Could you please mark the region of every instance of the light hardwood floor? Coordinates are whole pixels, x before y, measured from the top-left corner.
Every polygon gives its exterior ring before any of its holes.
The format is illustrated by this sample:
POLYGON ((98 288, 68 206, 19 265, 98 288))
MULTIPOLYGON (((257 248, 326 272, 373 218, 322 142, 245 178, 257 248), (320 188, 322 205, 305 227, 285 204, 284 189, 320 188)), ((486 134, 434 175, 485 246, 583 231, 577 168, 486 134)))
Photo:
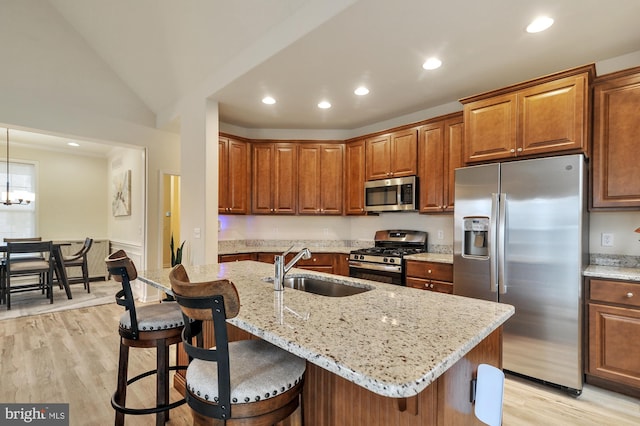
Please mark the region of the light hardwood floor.
MULTIPOLYGON (((113 304, 0 321, 0 402, 70 403, 70 425, 77 426, 113 424, 113 414, 110 399, 115 386, 118 346, 117 323, 123 308, 113 304)), ((640 425, 640 401, 587 385, 579 398, 574 398, 554 389, 511 376, 506 377, 503 425, 640 425)), ((131 387, 128 394, 128 404, 135 406, 153 405, 153 378, 146 378, 131 387)), ((130 353, 130 374, 137 374, 155 366, 154 350, 132 349, 130 353)), ((166 425, 190 425, 191 421, 189 409, 185 405, 171 412, 171 420, 166 425)), ((127 416, 127 425, 152 425, 156 422, 153 416, 127 416)), ((172 398, 180 399, 176 392, 172 390, 172 398)))

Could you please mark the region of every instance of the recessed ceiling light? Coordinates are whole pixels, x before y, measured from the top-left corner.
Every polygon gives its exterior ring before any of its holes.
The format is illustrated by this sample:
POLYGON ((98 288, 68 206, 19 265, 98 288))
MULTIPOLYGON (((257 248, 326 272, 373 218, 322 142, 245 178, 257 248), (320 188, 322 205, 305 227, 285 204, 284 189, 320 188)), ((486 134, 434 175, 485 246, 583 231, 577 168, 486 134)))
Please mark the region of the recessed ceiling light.
POLYGON ((426 70, 433 70, 438 68, 442 65, 442 61, 437 58, 433 57, 428 59, 424 62, 423 67, 426 70))
POLYGON ((67 145, 75 147, 79 147, 80 145, 78 143, 74 142, 68 142, 67 145))
POLYGON ((356 89, 355 88, 354 94, 361 96, 367 95, 369 93, 369 89, 363 86, 361 86, 356 89))
POLYGON ((535 33, 543 31, 547 29, 553 25, 554 21, 551 17, 542 16, 535 19, 527 26, 526 31, 529 33, 535 33))
POLYGON ((331 103, 330 103, 327 101, 322 101, 318 103, 318 107, 322 109, 326 109, 331 108, 331 103))
POLYGON ((276 101, 273 97, 267 96, 262 99, 262 102, 265 104, 271 105, 276 103, 276 101))

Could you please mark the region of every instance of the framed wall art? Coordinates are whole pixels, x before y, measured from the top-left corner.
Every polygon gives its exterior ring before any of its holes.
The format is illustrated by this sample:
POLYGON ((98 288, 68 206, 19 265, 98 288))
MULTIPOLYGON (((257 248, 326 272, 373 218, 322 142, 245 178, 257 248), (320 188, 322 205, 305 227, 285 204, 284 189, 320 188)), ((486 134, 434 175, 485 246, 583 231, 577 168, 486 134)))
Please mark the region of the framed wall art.
POLYGON ((121 216, 127 216, 131 215, 131 170, 127 170, 121 173, 116 173, 113 178, 113 188, 112 211, 114 217, 121 216))

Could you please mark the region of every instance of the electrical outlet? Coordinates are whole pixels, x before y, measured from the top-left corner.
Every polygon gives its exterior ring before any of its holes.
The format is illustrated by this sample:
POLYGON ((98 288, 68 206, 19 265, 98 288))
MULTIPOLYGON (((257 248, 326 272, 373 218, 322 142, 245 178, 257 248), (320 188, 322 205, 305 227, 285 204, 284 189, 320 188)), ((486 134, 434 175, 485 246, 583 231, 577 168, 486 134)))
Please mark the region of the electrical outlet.
POLYGON ((609 233, 602 233, 601 236, 601 246, 606 247, 613 247, 614 245, 614 238, 613 234, 609 233))
POLYGON ((439 240, 443 240, 444 238, 444 234, 443 230, 438 230, 437 233, 437 239, 439 240))

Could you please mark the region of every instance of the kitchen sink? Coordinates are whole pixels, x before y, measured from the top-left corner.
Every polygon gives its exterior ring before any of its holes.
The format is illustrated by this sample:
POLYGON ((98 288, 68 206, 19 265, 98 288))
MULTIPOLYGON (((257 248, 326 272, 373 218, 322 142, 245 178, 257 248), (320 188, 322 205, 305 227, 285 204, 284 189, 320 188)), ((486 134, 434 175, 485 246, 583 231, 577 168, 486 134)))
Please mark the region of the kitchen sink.
MULTIPOLYGON (((369 291, 374 288, 370 286, 356 286, 318 277, 313 277, 301 275, 285 276, 283 283, 284 287, 330 297, 342 297, 349 296, 369 291)), ((263 280, 273 283, 273 277, 267 277, 263 280)))

